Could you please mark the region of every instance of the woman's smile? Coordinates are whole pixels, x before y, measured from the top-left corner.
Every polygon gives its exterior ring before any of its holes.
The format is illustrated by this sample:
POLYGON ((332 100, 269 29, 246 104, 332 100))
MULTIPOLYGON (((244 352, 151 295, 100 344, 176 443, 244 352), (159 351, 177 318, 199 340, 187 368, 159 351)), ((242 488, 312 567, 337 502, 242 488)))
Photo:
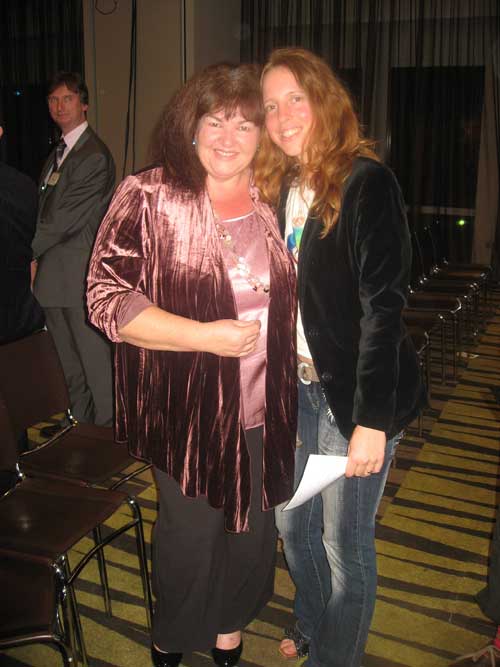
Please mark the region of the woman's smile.
POLYGON ((265 112, 265 120, 266 128, 272 141, 287 155, 291 157, 297 157, 301 155, 307 142, 313 122, 313 114, 309 100, 305 92, 300 86, 292 72, 288 69, 280 66, 271 69, 265 74, 262 87, 265 112))

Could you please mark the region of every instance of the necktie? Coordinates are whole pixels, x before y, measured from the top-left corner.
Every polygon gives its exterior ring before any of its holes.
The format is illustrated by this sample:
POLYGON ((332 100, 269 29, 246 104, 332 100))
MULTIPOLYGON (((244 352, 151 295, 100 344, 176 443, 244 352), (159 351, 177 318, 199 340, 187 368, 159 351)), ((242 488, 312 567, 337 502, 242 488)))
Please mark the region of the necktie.
POLYGON ((65 148, 66 148, 66 144, 63 138, 64 137, 61 137, 56 147, 53 171, 57 171, 58 168, 63 156, 65 148))

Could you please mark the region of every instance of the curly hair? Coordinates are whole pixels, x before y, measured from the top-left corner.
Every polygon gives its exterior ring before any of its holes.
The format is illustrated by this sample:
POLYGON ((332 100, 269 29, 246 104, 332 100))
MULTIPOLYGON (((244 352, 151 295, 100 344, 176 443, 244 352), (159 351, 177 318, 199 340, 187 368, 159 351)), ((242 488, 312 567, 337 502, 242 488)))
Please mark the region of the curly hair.
POLYGON ((351 173, 354 159, 360 155, 379 160, 373 150, 374 142, 363 138, 360 125, 349 93, 325 61, 308 50, 290 47, 277 49, 272 52, 262 72, 260 83, 271 69, 281 67, 288 69, 306 94, 313 112, 313 124, 301 157, 290 157, 284 154, 271 140, 266 129, 262 132, 259 151, 255 161, 255 181, 265 199, 273 205, 278 205, 282 182, 294 181, 313 190, 315 194, 311 210, 323 223, 322 237, 326 236, 338 220, 342 196, 343 184, 351 173))
POLYGON ((265 120, 260 91, 259 67, 250 64, 238 65, 220 63, 209 66, 191 78, 174 96, 165 108, 153 134, 150 152, 153 162, 163 167, 165 178, 181 191, 191 195, 198 195, 204 189, 207 174, 195 151, 194 140, 199 122, 205 114, 222 111, 228 119, 238 110, 246 120, 253 122, 260 128, 265 120))

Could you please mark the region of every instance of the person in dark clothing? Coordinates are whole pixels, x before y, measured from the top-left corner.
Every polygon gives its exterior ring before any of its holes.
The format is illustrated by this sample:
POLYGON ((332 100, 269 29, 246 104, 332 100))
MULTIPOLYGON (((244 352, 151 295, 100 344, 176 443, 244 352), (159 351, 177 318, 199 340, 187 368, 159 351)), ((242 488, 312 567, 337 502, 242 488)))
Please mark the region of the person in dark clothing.
MULTIPOLYGON (((6 164, 0 160, 0 334, 0 344, 11 342, 24 337, 44 327, 44 317, 42 309, 31 291, 31 280, 30 267, 32 256, 31 242, 35 233, 38 195, 35 183, 27 176, 6 164)), ((3 134, 3 129, 0 124, 0 138, 3 134)))
POLYGON ((293 659, 308 654, 304 667, 360 667, 375 604, 377 581, 375 542, 375 517, 394 452, 406 426, 418 415, 425 400, 415 349, 402 320, 411 264, 411 244, 402 194, 394 174, 376 157, 371 142, 363 137, 349 94, 327 64, 310 51, 291 47, 272 51, 261 80, 266 122, 255 164, 255 182, 265 200, 277 207, 279 227, 297 267, 299 311, 297 329, 299 404, 295 472, 297 485, 309 455, 347 456, 346 475, 303 504, 285 512, 278 506, 275 518, 289 569, 296 588, 295 602, 296 626, 286 629, 279 649, 284 658, 293 659))
POLYGON ((80 422, 111 426, 114 404, 112 384, 111 348, 107 340, 88 323, 85 298, 86 276, 89 258, 96 234, 113 192, 115 180, 115 165, 110 151, 89 125, 86 118, 89 101, 88 89, 80 74, 72 72, 57 72, 49 83, 47 102, 50 116, 61 132, 60 140, 48 156, 41 172, 39 184, 39 204, 36 230, 32 246, 37 268, 33 288, 36 296, 44 310, 48 329, 55 343, 68 387, 72 414, 80 422))
MULTIPOLYGON (((26 175, 0 161, 0 339, 0 344, 6 344, 25 337, 44 327, 45 321, 43 310, 31 291, 31 268, 32 254, 31 243, 35 232, 38 194, 35 183, 26 175)), ((13 482, 11 472, 0 471, 0 491, 10 488, 13 482)), ((26 450, 28 446, 27 434, 23 434, 19 441, 18 446, 20 452, 26 450)), ((3 123, 0 118, 0 139, 3 135, 3 123)))

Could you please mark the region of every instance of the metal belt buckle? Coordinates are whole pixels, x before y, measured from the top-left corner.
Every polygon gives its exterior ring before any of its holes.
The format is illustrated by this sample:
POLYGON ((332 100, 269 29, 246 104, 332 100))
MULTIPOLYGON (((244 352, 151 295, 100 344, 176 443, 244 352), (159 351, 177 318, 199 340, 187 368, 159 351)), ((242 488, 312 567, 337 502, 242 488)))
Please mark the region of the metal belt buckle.
POLYGON ((306 385, 310 385, 312 381, 312 380, 307 378, 308 370, 308 369, 310 369, 310 365, 304 362, 300 362, 297 367, 298 377, 301 382, 306 385))

